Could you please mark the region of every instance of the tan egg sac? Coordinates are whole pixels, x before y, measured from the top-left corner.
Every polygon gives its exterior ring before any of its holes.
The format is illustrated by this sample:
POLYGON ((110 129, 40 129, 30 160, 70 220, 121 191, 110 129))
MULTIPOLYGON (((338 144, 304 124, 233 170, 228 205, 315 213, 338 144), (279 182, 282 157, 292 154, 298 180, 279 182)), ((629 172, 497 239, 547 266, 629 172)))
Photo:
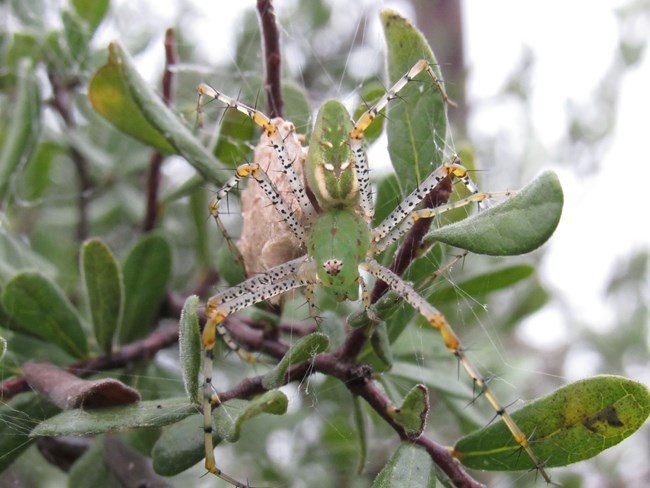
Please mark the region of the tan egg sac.
MULTIPOLYGON (((250 178, 246 188, 241 195, 241 203, 243 223, 242 233, 237 245, 242 255, 248 277, 305 254, 305 248, 289 229, 258 184, 254 179, 250 178)), ((283 171, 272 144, 267 135, 263 134, 254 152, 254 161, 266 172, 281 194, 285 198, 298 221, 305 224, 302 210, 294 197, 287 178, 283 171)), ((305 137, 296 134, 293 124, 277 117, 272 121, 278 128, 297 173, 305 186, 304 168, 306 157, 306 148, 301 147, 305 137)))

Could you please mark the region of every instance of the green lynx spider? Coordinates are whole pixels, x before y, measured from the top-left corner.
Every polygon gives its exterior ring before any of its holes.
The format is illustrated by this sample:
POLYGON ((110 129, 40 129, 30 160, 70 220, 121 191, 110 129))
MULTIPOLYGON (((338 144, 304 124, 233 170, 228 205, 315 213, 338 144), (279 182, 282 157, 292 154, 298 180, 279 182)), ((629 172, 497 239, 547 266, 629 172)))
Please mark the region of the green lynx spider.
POLYGON ((525 435, 489 387, 486 380, 468 358, 458 337, 443 315, 416 292, 411 285, 373 259, 377 255, 405 234, 417 219, 436 216, 446 211, 475 202, 479 204, 486 199, 511 193, 481 193, 458 161, 443 164, 429 176, 376 228, 369 228, 374 209, 371 193, 368 162, 363 141, 364 132, 387 104, 398 96, 399 90, 426 70, 445 102, 451 104, 440 81, 429 61, 420 60, 353 124, 346 107, 336 100, 328 101, 320 108, 312 134, 306 164, 307 182, 320 207, 318 212, 314 209, 300 180, 297 176, 282 138, 277 128, 267 116, 205 84, 198 86, 198 123, 201 124, 203 98, 209 97, 243 113, 264 129, 272 143, 291 185, 292 191, 309 223, 305 228, 295 217, 286 201, 260 166, 254 163, 243 164, 217 194, 209 209, 217 220, 219 203, 244 177, 252 177, 258 182, 281 217, 308 251, 306 255, 270 269, 210 298, 206 307, 206 321, 202 337, 204 352, 204 373, 203 399, 206 469, 234 486, 241 487, 247 486, 224 473, 216 466, 212 441, 212 406, 220 402, 211 384, 214 349, 218 333, 229 347, 245 358, 250 358, 227 334, 223 325, 224 319, 235 312, 296 288, 306 288, 308 301, 314 315, 313 292, 317 286, 327 289, 339 300, 358 300, 360 287, 362 302, 371 315, 369 295, 360 276, 360 269, 386 283, 440 332, 446 346, 457 359, 482 394, 505 423, 518 444, 530 459, 541 476, 550 483, 550 479, 525 435), (433 209, 416 209, 419 203, 446 177, 458 178, 471 193, 470 197, 433 209))

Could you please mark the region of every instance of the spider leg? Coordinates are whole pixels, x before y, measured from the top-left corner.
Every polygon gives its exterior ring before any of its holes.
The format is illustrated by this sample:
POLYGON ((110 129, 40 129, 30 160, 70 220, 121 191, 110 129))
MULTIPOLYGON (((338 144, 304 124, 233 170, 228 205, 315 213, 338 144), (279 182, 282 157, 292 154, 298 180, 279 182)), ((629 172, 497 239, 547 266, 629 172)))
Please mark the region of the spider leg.
POLYGON ((293 233, 301 242, 305 242, 305 231, 294 215, 289 205, 269 178, 265 171, 257 163, 247 163, 239 166, 235 173, 217 193, 216 197, 211 202, 209 208, 211 213, 220 229, 225 233, 225 228, 218 217, 219 213, 219 204, 234 187, 245 177, 251 177, 255 179, 285 222, 293 233))
POLYGON ((515 441, 528 456, 535 467, 547 483, 551 483, 551 479, 544 469, 543 464, 534 452, 528 439, 493 392, 489 387, 486 380, 467 356, 459 338, 441 312, 429 303, 414 290, 412 286, 388 269, 380 265, 374 259, 369 259, 365 262, 360 264, 360 267, 384 282, 424 317, 432 327, 438 329, 447 348, 456 358, 477 387, 506 425, 515 441))
MULTIPOLYGON (((216 465, 212 435, 212 406, 220 404, 220 400, 212 385, 212 376, 214 353, 217 334, 221 335, 228 347, 236 350, 241 357, 243 351, 228 334, 223 326, 223 321, 231 314, 285 292, 314 283, 316 279, 312 262, 301 257, 302 264, 297 263, 292 269, 288 264, 279 266, 248 280, 236 287, 236 291, 228 290, 209 299, 206 306, 206 320, 201 339, 204 353, 203 372, 203 404, 205 467, 208 472, 212 473, 236 487, 243 488, 248 487, 221 471, 216 465)), ((249 360, 253 357, 249 355, 243 359, 249 360)))
POLYGON ((363 135, 382 109, 386 107, 391 100, 395 99, 403 88, 418 75, 424 71, 428 73, 439 91, 444 102, 450 105, 455 105, 448 97, 444 89, 442 81, 435 72, 432 65, 426 59, 421 59, 405 74, 374 104, 365 111, 358 119, 350 132, 350 145, 356 169, 360 195, 360 205, 369 221, 374 214, 374 205, 372 201, 368 161, 366 153, 363 147, 363 135))
POLYGON ((491 193, 479 192, 478 188, 469 177, 468 172, 458 161, 451 163, 445 163, 435 170, 385 218, 383 222, 372 230, 372 254, 377 254, 381 252, 407 232, 416 220, 420 218, 433 217, 454 209, 473 203, 478 203, 479 211, 484 208, 484 200, 494 197, 509 195, 513 192, 491 193), (467 198, 432 209, 415 210, 418 204, 447 177, 458 178, 471 194, 467 198))
POLYGON ((258 125, 263 128, 271 141, 281 164, 284 172, 287 176, 293 193, 299 204, 305 216, 311 216, 313 213, 313 207, 310 202, 305 189, 293 166, 293 162, 290 157, 283 139, 278 128, 271 119, 261 112, 230 97, 202 82, 198 87, 197 116, 197 126, 202 126, 203 120, 202 113, 203 101, 204 97, 210 97, 218 100, 226 104, 228 108, 233 108, 249 117, 258 125))

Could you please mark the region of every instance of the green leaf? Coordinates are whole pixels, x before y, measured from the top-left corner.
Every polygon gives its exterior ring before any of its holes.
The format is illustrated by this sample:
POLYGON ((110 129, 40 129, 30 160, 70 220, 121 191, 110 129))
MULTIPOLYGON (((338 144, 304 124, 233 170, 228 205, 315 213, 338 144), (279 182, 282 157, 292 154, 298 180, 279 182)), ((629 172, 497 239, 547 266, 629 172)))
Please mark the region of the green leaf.
MULTIPOLYGON (((389 291, 376 302, 373 306, 375 313, 384 320, 388 319, 395 312, 402 302, 402 299, 394 291, 389 291)), ((352 313, 348 318, 348 325, 353 328, 358 328, 366 326, 370 323, 370 321, 365 310, 352 313)))
POLYGON ((189 211, 193 229, 195 233, 192 240, 196 265, 199 269, 209 269, 212 265, 211 241, 209 237, 214 229, 212 225, 208 226, 208 224, 213 224, 206 216, 207 189, 203 187, 203 183, 199 182, 199 186, 192 189, 189 193, 189 211))
MULTIPOLYGON (((150 129, 142 129, 159 144, 180 154, 206 179, 218 185, 223 185, 233 172, 219 162, 191 133, 174 112, 167 107, 137 71, 131 58, 118 43, 111 43, 109 47, 109 62, 96 73, 95 77, 100 77, 98 87, 106 90, 108 95, 116 98, 116 102, 126 105, 138 120, 145 120, 150 129), (161 135, 167 140, 166 144, 158 140, 161 135)), ((104 94, 94 90, 94 77, 89 88, 89 97, 95 109, 117 127, 122 130, 112 119, 117 119, 120 124, 130 125, 118 111, 109 106, 112 102, 103 98, 104 94)))
POLYGON ((359 460, 357 473, 362 473, 366 462, 368 451, 368 442, 366 425, 363 408, 362 407, 360 397, 354 397, 353 400, 354 424, 356 428, 355 430, 357 434, 358 442, 358 448, 359 460))
POLYGON ((40 423, 32 432, 31 436, 92 435, 108 432, 118 432, 135 428, 152 427, 160 427, 174 423, 196 413, 196 406, 190 403, 185 397, 146 401, 142 401, 133 405, 82 410, 78 409, 68 410, 40 423))
POLYGON ((502 256, 523 254, 535 250, 547 241, 553 233, 559 222, 563 204, 563 193, 557 174, 549 171, 544 173, 507 201, 483 211, 472 217, 434 230, 427 235, 427 239, 432 239, 479 254, 502 256))
MULTIPOLYGON (((378 362, 372 358, 363 358, 364 361, 368 361, 376 372, 382 372, 390 370, 393 364, 393 358, 391 346, 387 329, 386 321, 382 321, 376 326, 371 338, 370 344, 372 351, 376 354, 378 362)), ((366 356, 365 347, 360 356, 366 356)))
POLYGON ((56 276, 56 271, 53 265, 26 245, 24 240, 19 239, 8 232, 5 226, 0 226, 0 285, 13 277, 19 269, 30 268, 38 269, 48 276, 56 276))
POLYGON ((21 199, 30 202, 36 201, 42 197, 46 190, 52 183, 52 171, 54 158, 62 153, 62 148, 57 144, 47 141, 38 145, 20 175, 19 186, 18 192, 21 199))
MULTIPOLYGON (((596 376, 566 386, 543 398, 536 400, 511 415, 523 432, 530 436, 529 441, 534 451, 545 467, 563 466, 593 457, 604 450, 617 444, 632 434, 642 426, 650 413, 650 394, 646 386, 625 378, 613 376, 596 376)), ((527 470, 533 468, 531 461, 522 452, 501 420, 490 426, 460 439, 454 447, 454 455, 467 467, 485 470, 527 470)))
POLYGON ((276 388, 284 384, 284 377, 288 368, 292 365, 298 363, 308 360, 327 349, 329 345, 329 340, 325 334, 315 332, 304 337, 298 340, 277 365, 264 376, 262 383, 266 389, 271 389, 276 388))
POLYGON ((372 486, 374 488, 391 488, 402 487, 417 488, 421 487, 428 488, 434 488, 436 485, 436 472, 433 462, 427 452, 422 448, 410 443, 402 443, 398 449, 391 458, 378 475, 372 486))
POLYGON ((61 19, 64 27, 63 32, 65 39, 68 53, 72 61, 76 64, 80 64, 87 55, 91 34, 86 23, 74 11, 64 10, 61 13, 61 19))
POLYGON ((534 272, 534 267, 526 265, 516 265, 505 268, 481 274, 450 286, 446 286, 436 290, 428 296, 427 301, 438 305, 451 302, 457 302, 459 298, 469 296, 474 297, 484 296, 489 293, 508 288, 521 281, 531 276, 534 272))
POLYGON ((311 127, 312 110, 308 100, 304 86, 297 84, 291 80, 284 80, 282 84, 282 92, 284 103, 284 118, 294 124, 297 133, 308 137, 311 127))
POLYGON ((186 392, 191 402, 197 404, 201 403, 199 376, 201 361, 201 342, 199 322, 197 312, 197 307, 199 299, 197 295, 191 295, 186 300, 181 313, 179 328, 179 351, 183 380, 186 392))
MULTIPOLYGON (((156 473, 166 476, 173 476, 193 466, 205 457, 203 423, 203 414, 194 414, 174 424, 164 428, 162 433, 152 450, 153 467, 156 473)), ((218 445, 222 440, 213 430, 213 446, 218 445)))
POLYGON ((241 400, 231 400, 226 402, 213 413, 217 434, 230 442, 236 442, 240 435, 241 426, 247 421, 264 413, 275 415, 285 415, 288 404, 288 400, 284 393, 278 390, 271 390, 249 402, 241 400))
POLYGON ((114 334, 119 327, 123 312, 124 288, 120 268, 112 253, 105 243, 98 239, 92 239, 83 244, 80 257, 82 278, 85 290, 88 307, 96 339, 101 350, 106 353, 111 353, 114 334))
POLYGON ((167 283, 171 274, 172 262, 171 247, 165 238, 156 234, 151 234, 143 237, 133 248, 125 260, 123 267, 123 273, 125 297, 124 313, 119 338, 121 344, 126 344, 143 337, 151 330, 156 315, 165 296, 167 283))
POLYGON ((218 140, 213 154, 223 163, 233 169, 239 165, 244 163, 251 153, 251 143, 255 138, 259 138, 259 128, 252 120, 235 110, 226 110, 220 117, 221 121, 218 140))
POLYGON ((218 246, 214 260, 220 276, 228 285, 235 285, 240 283, 246 279, 246 273, 240 253, 235 254, 231 248, 227 244, 222 234, 220 237, 220 245, 218 246))
POLYGON ((428 413, 430 408, 427 388, 422 384, 418 384, 411 389, 404 399, 401 407, 395 410, 394 421, 403 427, 408 438, 415 440, 421 435, 425 427, 428 413))
POLYGON ((71 5, 79 16, 81 18, 88 24, 91 33, 95 31, 108 11, 110 4, 109 0, 72 0, 71 5))
POLYGON ((465 384, 459 381, 449 381, 449 379, 441 375, 438 371, 402 361, 396 361, 391 371, 391 375, 407 379, 412 382, 424 383, 430 388, 437 391, 443 396, 449 398, 458 399, 466 402, 468 398, 472 398, 472 390, 465 384))
MULTIPOLYGON (((386 88, 378 79, 372 79, 365 83, 358 91, 362 99, 362 101, 353 113, 353 120, 358 120, 366 110, 379 100, 385 94, 386 88)), ((382 134, 384 125, 385 117, 378 117, 364 132, 364 138, 367 145, 371 145, 382 134)))
POLYGON ((377 186, 376 207, 375 214, 373 218, 373 226, 378 226, 390 213, 394 209, 395 209, 402 199, 400 192, 399 183, 396 175, 391 173, 380 180, 377 186))
POLYGON ((61 289, 52 281, 38 272, 34 271, 25 271, 18 274, 8 281, 4 288, 2 295, 2 304, 7 314, 14 320, 20 331, 40 338, 56 345, 71 355, 77 358, 85 358, 89 352, 85 333, 82 328, 80 319, 76 311, 61 289))
MULTIPOLYGON (((409 193, 437 167, 444 161, 447 126, 447 118, 446 105, 436 85, 428 73, 421 73, 399 93, 399 98, 389 103, 387 131, 389 152, 392 164, 399 181, 402 195, 409 193)), ((387 58, 389 81, 392 84, 410 70, 417 61, 424 58, 430 62, 439 79, 442 79, 435 57, 423 35, 407 20, 394 11, 385 8, 380 13, 387 44, 387 58)))
POLYGON ((109 58, 108 63, 100 68, 91 79, 88 88, 88 95, 90 102, 95 110, 118 129, 134 138, 167 154, 175 152, 174 147, 168 142, 160 131, 149 122, 135 99, 124 75, 124 66, 116 55, 114 50, 109 49, 109 58))
MULTIPOLYGON (((4 200, 13 178, 21 163, 27 160, 34 147, 40 131, 41 113, 41 98, 37 79, 32 62, 24 58, 19 64, 16 98, 12 113, 9 117, 10 123, 0 151, 0 203, 4 200)), ((3 106, 3 111, 7 110, 3 106)))

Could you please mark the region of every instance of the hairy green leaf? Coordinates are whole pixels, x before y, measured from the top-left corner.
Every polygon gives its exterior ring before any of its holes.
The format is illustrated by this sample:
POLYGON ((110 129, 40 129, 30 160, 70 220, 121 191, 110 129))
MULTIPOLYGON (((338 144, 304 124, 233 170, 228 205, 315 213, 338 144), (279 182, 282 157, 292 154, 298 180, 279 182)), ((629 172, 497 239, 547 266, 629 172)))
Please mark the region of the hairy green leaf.
POLYGON ((434 239, 475 253, 499 256, 518 255, 533 251, 546 242, 556 229, 562 212, 563 200, 562 189, 557 175, 552 172, 545 172, 507 201, 483 211, 472 217, 434 230, 427 235, 427 239, 434 239))
POLYGON ((427 452, 422 448, 410 443, 402 443, 394 454, 378 475, 372 486, 374 488, 393 488, 397 487, 424 488, 433 488, 437 485, 436 478, 436 473, 433 462, 427 452))
MULTIPOLYGON (((545 397, 538 399, 512 414, 522 431, 531 434, 529 441, 534 451, 545 467, 563 466, 593 457, 604 450, 617 444, 638 430, 650 414, 650 393, 645 385, 625 378, 613 376, 597 376, 565 386, 545 397)), ((491 425, 460 439, 454 447, 454 454, 465 466, 485 470, 525 470, 534 468, 528 456, 520 455, 520 448, 501 420, 491 425)))
POLYGON ((0 149, 0 202, 5 199, 12 179, 19 165, 28 159, 29 155, 34 149, 36 140, 40 131, 41 113, 41 98, 37 78, 30 60, 24 59, 18 65, 18 81, 15 102, 8 130, 0 149))
POLYGON ((133 428, 152 427, 160 427, 174 423, 196 413, 196 406, 188 402, 186 397, 146 401, 142 401, 133 405, 92 409, 75 409, 66 411, 42 422, 32 431, 32 436, 93 435, 108 432, 114 432, 125 431, 133 428))
POLYGON ((241 428, 244 423, 249 420, 264 413, 275 415, 283 415, 286 411, 288 404, 288 400, 284 393, 278 390, 271 390, 249 402, 241 400, 231 400, 226 402, 213 413, 217 434, 230 442, 234 442, 238 440, 241 428))
POLYGON ((402 405, 395 411, 394 420, 403 427, 409 439, 417 439, 422 433, 425 427, 429 408, 429 400, 427 388, 422 384, 416 384, 404 398, 402 405))
MULTIPOLYGON (((402 195, 408 194, 438 166, 444 161, 447 129, 447 118, 446 105, 435 83, 427 72, 420 74, 399 93, 399 99, 391 102, 388 107, 388 117, 387 130, 389 154, 401 188, 402 195)), ((422 33, 407 20, 395 11, 384 9, 380 13, 387 44, 387 58, 389 81, 391 85, 410 70, 417 61, 424 58, 431 63, 438 79, 442 79, 435 57, 422 33)))
POLYGON ((2 304, 6 312, 15 322, 20 331, 40 338, 56 345, 71 355, 77 358, 85 358, 89 352, 85 333, 82 328, 80 318, 73 306, 58 285, 53 282, 48 278, 36 271, 25 271, 18 274, 6 283, 2 295, 2 304))
POLYGON ((200 330, 197 312, 197 308, 199 299, 197 295, 191 295, 186 300, 181 313, 179 328, 179 351, 183 380, 186 392, 191 402, 199 404, 201 401, 199 378, 199 374, 201 362, 201 345, 200 330))
POLYGON ((96 339, 101 350, 106 353, 110 353, 114 336, 119 327, 123 311, 124 289, 120 267, 109 249, 104 242, 98 239, 93 239, 84 243, 81 250, 81 272, 89 311, 96 339))
POLYGON ((263 386, 268 389, 276 388, 284 384, 284 377, 288 368, 293 364, 299 363, 305 361, 326 350, 329 345, 329 339, 324 334, 318 333, 312 333, 298 340, 275 367, 266 374, 263 379, 263 386))

